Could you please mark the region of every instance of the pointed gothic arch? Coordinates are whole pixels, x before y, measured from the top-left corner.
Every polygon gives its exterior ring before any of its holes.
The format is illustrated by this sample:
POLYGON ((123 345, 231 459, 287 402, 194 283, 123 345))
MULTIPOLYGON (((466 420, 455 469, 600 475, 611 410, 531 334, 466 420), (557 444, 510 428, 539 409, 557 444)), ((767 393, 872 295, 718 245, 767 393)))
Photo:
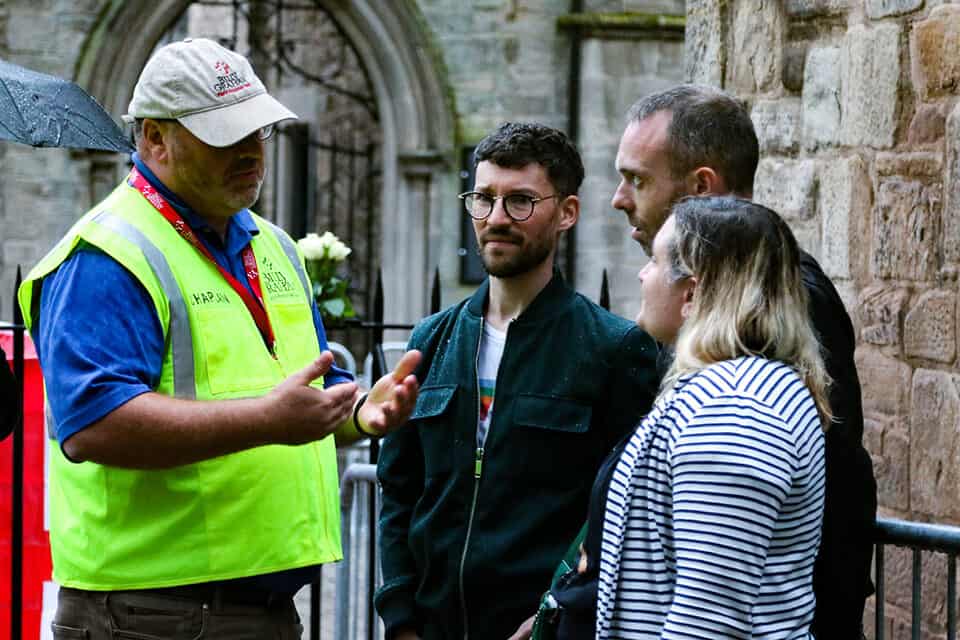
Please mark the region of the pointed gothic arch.
MULTIPOLYGON (((456 123, 450 90, 446 87, 444 70, 417 7, 410 1, 382 2, 378 0, 315 0, 318 6, 332 16, 351 41, 367 71, 375 95, 382 129, 381 258, 387 317, 392 321, 416 321, 427 311, 429 278, 435 263, 449 263, 457 245, 456 226, 443 221, 440 211, 452 200, 457 188, 456 123)), ((145 11, 144 4, 113 0, 104 8, 79 57, 75 77, 117 120, 126 110, 134 84, 156 43, 190 4, 192 0, 154 0, 145 11)))

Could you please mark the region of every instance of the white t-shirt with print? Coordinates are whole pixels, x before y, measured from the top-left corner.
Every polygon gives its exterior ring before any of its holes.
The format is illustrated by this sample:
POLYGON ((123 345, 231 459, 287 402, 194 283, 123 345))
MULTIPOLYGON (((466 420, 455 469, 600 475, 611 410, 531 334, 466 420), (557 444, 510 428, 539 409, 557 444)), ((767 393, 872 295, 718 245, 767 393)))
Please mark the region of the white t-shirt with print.
POLYGON ((506 336, 506 332, 495 329, 489 323, 485 323, 480 342, 477 368, 478 378, 479 404, 479 412, 477 436, 477 446, 482 448, 484 444, 494 410, 493 404, 495 392, 497 372, 502 358, 506 336))

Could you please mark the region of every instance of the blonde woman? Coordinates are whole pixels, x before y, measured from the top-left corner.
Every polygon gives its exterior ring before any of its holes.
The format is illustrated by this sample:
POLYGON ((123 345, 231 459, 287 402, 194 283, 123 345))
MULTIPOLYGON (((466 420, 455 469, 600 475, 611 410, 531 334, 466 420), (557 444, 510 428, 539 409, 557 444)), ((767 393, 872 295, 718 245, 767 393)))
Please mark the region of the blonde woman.
POLYGON ((809 321, 799 267, 800 251, 788 227, 775 212, 745 200, 712 197, 681 200, 654 240, 652 260, 640 273, 643 301, 637 323, 663 343, 674 345, 675 355, 655 406, 628 442, 613 468, 603 509, 596 627, 599 638, 808 638, 814 607, 812 576, 820 535, 824 490, 824 427, 829 423, 828 380, 809 321))

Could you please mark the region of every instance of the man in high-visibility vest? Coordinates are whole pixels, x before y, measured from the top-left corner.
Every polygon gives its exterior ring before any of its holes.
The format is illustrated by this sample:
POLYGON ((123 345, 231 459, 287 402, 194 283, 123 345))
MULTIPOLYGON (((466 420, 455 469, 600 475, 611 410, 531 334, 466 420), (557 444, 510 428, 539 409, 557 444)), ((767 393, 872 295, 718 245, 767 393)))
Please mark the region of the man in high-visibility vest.
POLYGON ((320 565, 341 558, 336 457, 332 435, 380 435, 405 421, 416 401, 418 352, 410 352, 364 395, 346 373, 334 368, 300 253, 285 232, 250 211, 264 178, 265 141, 276 122, 297 117, 268 94, 245 58, 207 39, 194 39, 161 47, 143 69, 128 110, 137 148, 129 176, 103 201, 90 210, 31 272, 20 290, 20 302, 37 347, 52 416, 50 508, 54 579, 61 585, 54 637, 297 638, 302 630, 291 595, 317 576, 320 565))

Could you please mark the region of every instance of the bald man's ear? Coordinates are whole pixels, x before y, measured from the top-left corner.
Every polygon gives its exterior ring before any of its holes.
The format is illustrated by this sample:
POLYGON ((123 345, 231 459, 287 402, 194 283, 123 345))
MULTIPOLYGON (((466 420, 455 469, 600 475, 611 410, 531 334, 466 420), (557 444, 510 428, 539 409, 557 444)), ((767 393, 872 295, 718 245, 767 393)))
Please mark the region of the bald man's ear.
POLYGON ((724 180, 713 168, 704 166, 691 171, 688 175, 687 182, 688 193, 699 196, 712 195, 722 195, 727 194, 729 190, 724 180))

